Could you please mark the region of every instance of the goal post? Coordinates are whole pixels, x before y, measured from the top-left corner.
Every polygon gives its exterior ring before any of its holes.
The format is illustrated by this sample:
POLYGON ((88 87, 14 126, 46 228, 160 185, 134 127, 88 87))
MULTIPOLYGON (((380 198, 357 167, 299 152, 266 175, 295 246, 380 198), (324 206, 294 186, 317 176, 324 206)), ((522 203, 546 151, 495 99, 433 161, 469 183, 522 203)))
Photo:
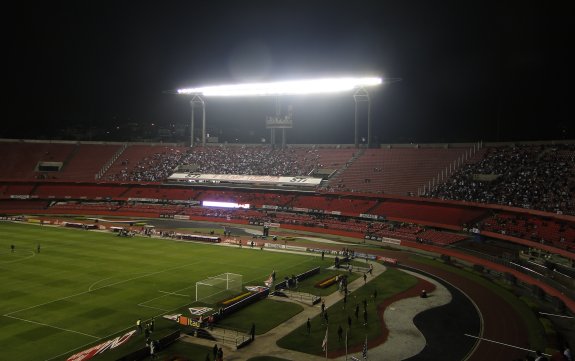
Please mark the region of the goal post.
POLYGON ((239 274, 229 273, 226 273, 215 276, 196 282, 196 301, 202 301, 208 303, 212 303, 218 300, 216 299, 232 295, 241 291, 243 283, 243 276, 239 274))

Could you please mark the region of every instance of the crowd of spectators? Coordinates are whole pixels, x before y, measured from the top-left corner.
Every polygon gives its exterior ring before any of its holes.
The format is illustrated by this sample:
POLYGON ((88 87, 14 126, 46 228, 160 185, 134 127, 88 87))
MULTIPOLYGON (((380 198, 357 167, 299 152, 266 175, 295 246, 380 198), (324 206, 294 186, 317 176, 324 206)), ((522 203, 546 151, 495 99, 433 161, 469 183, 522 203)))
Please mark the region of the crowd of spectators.
POLYGON ((562 144, 558 145, 536 145, 489 148, 484 158, 477 163, 464 165, 454 175, 427 194, 427 196, 443 199, 460 200, 504 205, 545 211, 563 214, 575 215, 575 144, 562 144))
POLYGON ((164 180, 181 166, 185 166, 197 173, 212 174, 268 175, 273 176, 306 176, 315 168, 320 165, 318 152, 311 148, 302 156, 293 148, 280 149, 269 146, 222 146, 196 147, 188 150, 172 148, 163 148, 162 151, 146 157, 137 162, 136 166, 130 167, 131 160, 123 160, 126 166, 119 173, 110 175, 106 178, 116 181, 160 181, 164 180))

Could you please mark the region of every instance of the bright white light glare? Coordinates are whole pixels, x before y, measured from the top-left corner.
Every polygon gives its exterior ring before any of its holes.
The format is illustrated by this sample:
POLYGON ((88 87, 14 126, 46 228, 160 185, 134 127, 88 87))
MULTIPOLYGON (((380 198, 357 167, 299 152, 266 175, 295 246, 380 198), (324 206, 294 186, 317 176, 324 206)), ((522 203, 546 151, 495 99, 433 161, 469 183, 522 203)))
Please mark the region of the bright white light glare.
POLYGON ((250 204, 240 204, 228 202, 208 201, 202 201, 202 205, 208 207, 232 208, 243 208, 248 209, 250 208, 250 204))
POLYGON ((178 94, 200 94, 206 96, 264 96, 287 95, 300 95, 341 92, 350 91, 356 88, 361 87, 374 86, 382 84, 383 79, 375 77, 370 77, 358 78, 347 77, 343 78, 329 78, 302 80, 287 81, 266 83, 253 83, 213 86, 209 86, 196 88, 178 89, 178 94))

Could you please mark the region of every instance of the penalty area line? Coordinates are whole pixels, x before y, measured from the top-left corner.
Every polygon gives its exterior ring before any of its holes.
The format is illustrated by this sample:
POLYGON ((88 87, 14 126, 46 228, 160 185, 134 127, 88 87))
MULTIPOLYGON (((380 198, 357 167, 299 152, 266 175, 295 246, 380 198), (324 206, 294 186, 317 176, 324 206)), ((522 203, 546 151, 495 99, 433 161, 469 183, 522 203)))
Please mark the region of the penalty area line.
POLYGON ((101 339, 100 337, 88 334, 73 330, 63 328, 35 321, 29 320, 8 315, 4 315, 2 316, 30 323, 60 330, 85 336, 93 338, 98 340, 101 339))
POLYGON ((188 297, 188 298, 192 296, 188 295, 187 295, 174 292, 165 291, 159 290, 158 292, 170 295, 172 295, 184 297, 188 297))
MULTIPOLYGON (((509 344, 485 338, 467 334, 463 334, 466 336, 477 339, 481 341, 485 341, 513 348, 530 352, 534 353, 537 351, 509 344)), ((546 356, 550 356, 552 355, 546 354, 542 354, 546 356)))
POLYGON ((140 303, 139 305, 138 303, 138 306, 143 307, 159 310, 164 312, 168 312, 171 310, 167 310, 162 308, 151 306, 145 305, 144 303, 140 303))

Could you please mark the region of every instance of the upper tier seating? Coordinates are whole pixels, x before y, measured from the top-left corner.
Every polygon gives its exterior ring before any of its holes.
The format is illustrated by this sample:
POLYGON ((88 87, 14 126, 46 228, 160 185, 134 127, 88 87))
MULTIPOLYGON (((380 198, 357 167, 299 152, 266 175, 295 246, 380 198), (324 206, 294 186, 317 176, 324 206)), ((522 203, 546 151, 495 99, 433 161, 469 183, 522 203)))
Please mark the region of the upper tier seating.
POLYGON ((393 148, 385 149, 368 149, 357 159, 351 162, 349 166, 329 183, 329 188, 337 190, 406 195, 416 194, 429 181, 447 168, 466 152, 469 148, 393 148))
MULTIPOLYGON (((105 173, 102 179, 116 181, 146 181, 155 180, 160 176, 155 173, 160 173, 162 166, 159 155, 173 155, 172 157, 177 159, 184 154, 189 148, 174 146, 133 144, 127 147, 105 173), (146 172, 150 169, 149 173, 146 172)), ((165 170, 162 174, 166 174, 165 170)))
POLYGON ((81 181, 94 181, 97 173, 112 156, 120 149, 119 145, 104 144, 70 143, 26 142, 0 142, 0 153, 9 155, 0 162, 0 178, 5 179, 59 179, 81 181), (40 163, 59 163, 61 166, 59 170, 49 171, 42 171, 37 168, 40 163))
POLYGON ((37 169, 38 162, 58 162, 65 163, 77 146, 75 143, 58 143, 36 142, 15 142, 0 142, 0 154, 4 155, 0 163, 0 179, 18 179, 59 178, 59 172, 38 172, 37 169))
POLYGON ((452 177, 428 194, 431 197, 479 202, 512 206, 558 213, 575 215, 575 144, 561 144, 557 145, 536 145, 489 148, 485 156, 480 162, 462 167, 452 177))
POLYGON ((313 158, 298 159, 295 149, 273 149, 267 146, 225 146, 224 145, 188 148, 180 147, 129 146, 105 175, 105 178, 112 180, 131 181, 163 181, 176 170, 178 166, 186 165, 194 168, 196 172, 211 174, 237 174, 287 176, 307 175, 313 168, 315 163, 313 158))
MULTIPOLYGON (((174 145, 102 144, 79 142, 54 142, 1 140, 0 153, 8 155, 0 161, 0 179, 83 181, 162 182, 179 166, 186 165, 188 169, 201 173, 300 176, 326 171, 320 174, 333 173, 333 177, 321 185, 331 192, 360 192, 411 195, 426 190, 429 197, 505 205, 565 214, 575 215, 575 144, 520 145, 487 147, 477 152, 456 170, 448 165, 459 164, 463 154, 470 155, 469 148, 428 147, 369 149, 342 148, 325 146, 289 146, 285 149, 273 149, 268 145, 211 145, 192 148, 174 145), (37 171, 40 162, 60 169, 37 171), (95 178, 113 159, 117 159, 101 178, 95 178), (436 180, 439 173, 446 180, 436 180), (435 188, 429 192, 430 184, 435 188)), ((287 206, 290 199, 284 199, 279 206, 287 206)), ((337 208, 346 211, 342 202, 337 208)))
POLYGON ((58 173, 58 178, 69 180, 84 181, 96 181, 96 175, 109 160, 120 150, 121 146, 116 144, 87 144, 81 143, 77 147, 73 152, 72 157, 65 163, 63 169, 58 173))

